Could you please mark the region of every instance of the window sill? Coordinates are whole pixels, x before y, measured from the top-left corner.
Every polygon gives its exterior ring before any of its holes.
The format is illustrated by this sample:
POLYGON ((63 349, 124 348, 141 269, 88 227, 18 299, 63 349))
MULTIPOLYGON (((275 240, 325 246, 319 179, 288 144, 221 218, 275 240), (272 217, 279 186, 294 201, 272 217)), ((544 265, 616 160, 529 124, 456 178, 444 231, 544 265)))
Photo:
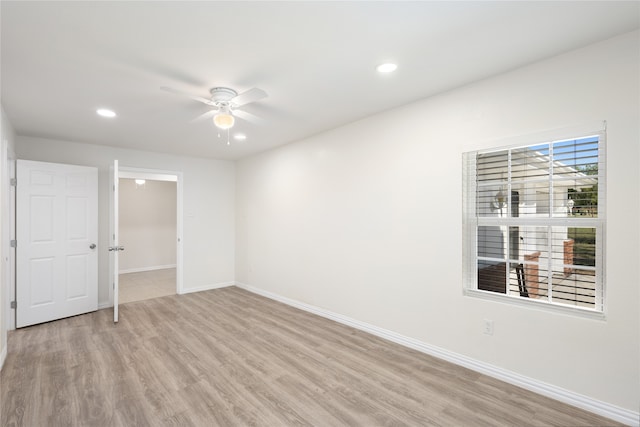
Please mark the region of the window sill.
POLYGON ((463 294, 467 296, 497 302, 505 304, 524 307, 554 313, 586 318, 590 319, 603 321, 607 319, 604 312, 583 308, 569 306, 530 299, 526 299, 520 297, 473 289, 463 289, 463 294))

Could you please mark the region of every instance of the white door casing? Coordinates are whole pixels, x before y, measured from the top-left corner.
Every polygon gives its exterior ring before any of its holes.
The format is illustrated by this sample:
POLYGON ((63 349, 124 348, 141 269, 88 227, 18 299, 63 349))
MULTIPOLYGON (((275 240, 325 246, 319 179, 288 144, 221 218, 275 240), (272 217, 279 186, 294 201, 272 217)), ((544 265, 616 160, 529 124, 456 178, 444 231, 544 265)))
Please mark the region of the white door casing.
POLYGON ((97 310, 98 300, 98 277, 97 273, 98 253, 98 168, 21 160, 17 160, 16 238, 17 244, 16 327, 22 327, 97 310))
POLYGON ((4 290, 6 298, 2 299, 4 305, 0 311, 6 313, 5 322, 8 331, 15 329, 15 310, 10 302, 15 301, 15 264, 16 254, 15 249, 10 242, 16 239, 15 232, 15 187, 12 181, 15 181, 15 153, 9 149, 7 140, 3 140, 2 147, 2 164, 6 167, 2 181, 4 195, 2 202, 2 246, 4 290))

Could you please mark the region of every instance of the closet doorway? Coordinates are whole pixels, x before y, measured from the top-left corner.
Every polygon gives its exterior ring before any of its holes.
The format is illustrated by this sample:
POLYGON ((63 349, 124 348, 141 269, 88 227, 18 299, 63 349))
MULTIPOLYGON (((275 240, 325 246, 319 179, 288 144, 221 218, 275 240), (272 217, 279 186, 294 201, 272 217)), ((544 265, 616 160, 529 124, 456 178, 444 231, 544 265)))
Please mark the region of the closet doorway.
POLYGON ((119 244, 126 249, 119 253, 119 300, 121 304, 176 294, 180 292, 179 279, 179 218, 179 183, 177 175, 148 173, 132 170, 122 167, 119 173, 119 244))

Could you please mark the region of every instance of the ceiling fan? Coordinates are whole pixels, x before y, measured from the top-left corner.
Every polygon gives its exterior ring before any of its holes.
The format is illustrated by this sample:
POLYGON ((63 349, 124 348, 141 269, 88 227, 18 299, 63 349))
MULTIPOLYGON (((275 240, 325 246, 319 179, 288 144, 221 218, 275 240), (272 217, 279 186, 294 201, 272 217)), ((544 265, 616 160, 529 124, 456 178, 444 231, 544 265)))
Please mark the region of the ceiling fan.
POLYGON ((261 89, 253 88, 239 94, 233 89, 225 87, 215 87, 210 90, 210 98, 206 98, 189 94, 172 88, 163 86, 161 89, 171 93, 188 97, 192 99, 203 103, 214 108, 195 118, 192 122, 203 120, 213 117, 213 121, 216 126, 223 130, 227 130, 234 126, 236 117, 252 123, 261 123, 263 120, 252 114, 239 109, 240 107, 267 97, 267 93, 261 89))

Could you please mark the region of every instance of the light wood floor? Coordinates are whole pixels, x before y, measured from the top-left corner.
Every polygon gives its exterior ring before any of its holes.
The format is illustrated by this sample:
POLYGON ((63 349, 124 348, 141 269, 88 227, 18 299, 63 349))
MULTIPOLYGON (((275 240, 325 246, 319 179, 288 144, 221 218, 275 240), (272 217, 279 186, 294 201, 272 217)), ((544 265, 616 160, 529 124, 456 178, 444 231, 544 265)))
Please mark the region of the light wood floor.
POLYGON ((126 303, 176 294, 176 268, 169 268, 142 272, 124 273, 119 275, 119 303, 126 303))
POLYGON ((8 356, 0 376, 1 426, 282 426, 299 425, 330 426, 591 426, 616 425, 616 423, 381 339, 236 288, 230 288, 159 298, 122 305, 119 325, 111 322, 112 313, 109 309, 10 332, 8 356))

